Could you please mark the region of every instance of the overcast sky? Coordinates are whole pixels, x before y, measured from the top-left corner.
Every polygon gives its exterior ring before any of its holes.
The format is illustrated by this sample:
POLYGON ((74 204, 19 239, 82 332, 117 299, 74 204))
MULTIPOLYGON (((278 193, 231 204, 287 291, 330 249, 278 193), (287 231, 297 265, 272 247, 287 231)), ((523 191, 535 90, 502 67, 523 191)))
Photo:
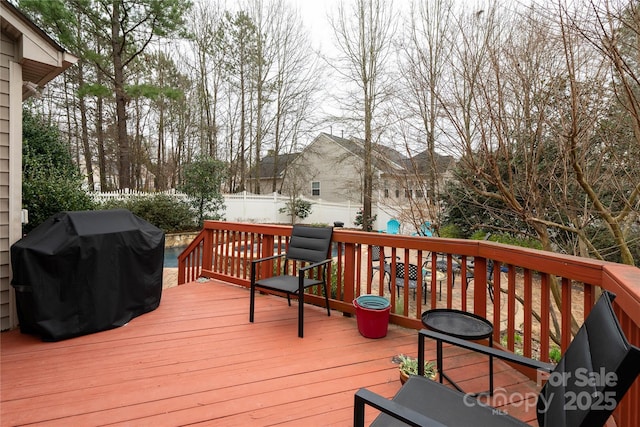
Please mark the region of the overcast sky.
POLYGON ((327 15, 336 10, 340 0, 287 0, 299 10, 303 21, 308 27, 310 35, 314 48, 318 48, 326 54, 332 44, 332 32, 327 15))

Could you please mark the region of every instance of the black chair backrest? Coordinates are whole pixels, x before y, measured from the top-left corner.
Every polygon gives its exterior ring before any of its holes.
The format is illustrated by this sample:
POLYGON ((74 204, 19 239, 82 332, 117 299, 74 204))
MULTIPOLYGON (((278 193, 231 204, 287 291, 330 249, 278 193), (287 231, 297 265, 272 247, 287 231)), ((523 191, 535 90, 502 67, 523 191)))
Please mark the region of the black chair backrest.
POLYGON ((492 259, 488 259, 490 260, 487 260, 487 280, 493 280, 494 270, 494 262, 492 259))
POLYGON ((330 256, 329 252, 331 245, 332 231, 334 227, 315 227, 300 225, 294 225, 289 243, 289 247, 286 256, 287 259, 316 263, 328 259, 330 256))
POLYGON ((371 257, 372 262, 377 261, 379 261, 381 256, 381 247, 379 246, 370 246, 371 254, 372 254, 371 257))
POLYGON ((591 311, 541 391, 538 400, 538 422, 540 426, 599 426, 603 425, 640 372, 640 349, 630 344, 621 329, 611 303, 616 296, 605 291, 591 311))
MULTIPOLYGON (((406 270, 405 263, 401 262, 396 262, 396 278, 400 279, 404 279, 406 270)), ((418 266, 414 264, 408 264, 409 268, 408 274, 409 280, 418 280, 418 266)))

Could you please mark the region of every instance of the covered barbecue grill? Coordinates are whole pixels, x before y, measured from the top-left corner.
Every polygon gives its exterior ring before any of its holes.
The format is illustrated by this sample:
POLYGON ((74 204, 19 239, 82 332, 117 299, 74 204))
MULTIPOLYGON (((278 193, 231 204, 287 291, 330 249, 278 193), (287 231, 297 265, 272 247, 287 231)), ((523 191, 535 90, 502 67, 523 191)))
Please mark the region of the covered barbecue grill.
POLYGON ((164 232, 125 209, 97 211, 61 212, 51 217, 11 247, 12 283, 15 290, 21 332, 37 334, 47 341, 54 341, 122 326, 135 317, 158 308, 161 299, 164 246, 164 232))

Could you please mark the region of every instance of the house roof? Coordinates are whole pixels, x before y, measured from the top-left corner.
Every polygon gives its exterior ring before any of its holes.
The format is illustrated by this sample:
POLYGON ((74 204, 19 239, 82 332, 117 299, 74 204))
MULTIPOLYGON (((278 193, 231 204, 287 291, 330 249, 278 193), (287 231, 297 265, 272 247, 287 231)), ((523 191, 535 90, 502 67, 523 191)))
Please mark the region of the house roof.
MULTIPOLYGON (((395 149, 379 144, 372 144, 372 150, 374 153, 373 165, 378 169, 385 170, 390 169, 399 169, 403 168, 407 158, 395 149)), ((364 141, 361 139, 353 137, 349 139, 339 137, 325 133, 321 133, 320 135, 330 139, 344 148, 361 158, 364 158, 364 141)))
MULTIPOLYGON (((415 171, 420 174, 424 174, 428 171, 429 159, 427 151, 422 152, 410 158, 393 148, 379 144, 373 144, 372 148, 374 155, 373 164, 376 169, 389 172, 408 171, 415 171)), ((278 157, 278 163, 276 168, 275 161, 275 157, 271 154, 261 158, 259 176, 262 178, 270 178, 274 176, 278 177, 282 177, 286 168, 302 153, 294 153, 290 154, 280 154, 278 157)), ((322 132, 314 140, 311 145, 315 143, 320 139, 328 139, 354 155, 364 159, 364 140, 355 137, 347 138, 337 136, 322 132)), ((449 156, 442 156, 436 152, 435 157, 436 169, 437 173, 444 173, 450 167, 453 157, 449 156)))
MULTIPOLYGON (((34 23, 23 13, 7 0, 0 0, 1 17, 0 22, 2 34, 11 39, 19 45, 20 49, 15 56, 15 60, 21 64, 23 81, 33 83, 39 87, 43 86, 77 62, 78 58, 68 52, 34 23)), ((34 93, 24 84, 23 89, 23 101, 34 93)))
MULTIPOLYGON (((430 163, 430 157, 428 151, 426 150, 406 160, 405 166, 408 170, 412 170, 415 168, 419 174, 426 174, 430 163)), ((434 152, 434 160, 436 173, 439 174, 445 173, 450 167, 454 160, 453 156, 444 156, 434 152)))
POLYGON ((301 153, 292 153, 290 154, 281 154, 277 156, 277 166, 276 163, 276 157, 272 154, 266 156, 261 159, 259 167, 260 167, 259 174, 260 178, 282 177, 284 172, 289 164, 301 153))

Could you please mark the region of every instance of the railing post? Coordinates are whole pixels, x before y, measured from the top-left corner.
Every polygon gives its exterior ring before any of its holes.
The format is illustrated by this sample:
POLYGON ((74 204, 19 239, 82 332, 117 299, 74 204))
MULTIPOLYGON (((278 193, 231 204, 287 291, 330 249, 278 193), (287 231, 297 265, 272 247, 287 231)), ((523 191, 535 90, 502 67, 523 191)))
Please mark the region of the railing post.
MULTIPOLYGON (((474 274, 474 312, 481 317, 486 317, 487 309, 486 311, 487 289, 487 262, 486 258, 476 257, 474 260, 473 270, 474 274)), ((462 280, 466 280, 463 273, 462 275, 462 280)))
POLYGON ((203 244, 202 269, 211 270, 213 269, 213 229, 206 229, 205 232, 203 244))
POLYGON ((346 303, 355 300, 355 264, 355 245, 351 243, 345 244, 344 259, 344 269, 343 267, 344 275, 344 295, 343 299, 346 303))
MULTIPOLYGON (((261 251, 262 257, 266 257, 274 255, 275 240, 273 235, 268 235, 264 234, 266 235, 262 235, 262 246, 261 251)), ((274 260, 270 260, 264 262, 263 266, 259 267, 261 269, 258 273, 260 279, 261 279, 273 276, 274 264, 274 260)))

